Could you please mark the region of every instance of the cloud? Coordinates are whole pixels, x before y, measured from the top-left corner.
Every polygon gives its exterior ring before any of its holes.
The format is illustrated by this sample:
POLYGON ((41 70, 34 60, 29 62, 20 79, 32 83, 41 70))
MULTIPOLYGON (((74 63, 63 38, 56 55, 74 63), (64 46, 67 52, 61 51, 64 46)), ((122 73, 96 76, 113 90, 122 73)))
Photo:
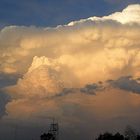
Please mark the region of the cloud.
POLYGON ((107 16, 109 17, 103 17, 106 19, 110 19, 115 20, 123 24, 128 23, 134 23, 132 22, 140 24, 140 13, 139 15, 140 11, 140 5, 134 4, 136 5, 130 5, 125 9, 121 12, 112 13, 114 14, 107 16))
POLYGON ((67 71, 66 67, 61 64, 57 61, 52 59, 48 59, 48 58, 44 56, 40 57, 35 56, 31 65, 29 68, 28 72, 21 78, 18 80, 16 85, 8 86, 4 89, 14 98, 12 99, 25 98, 36 98, 34 99, 53 98, 63 96, 69 94, 74 94, 79 93, 86 94, 95 95, 95 92, 102 89, 103 88, 101 84, 102 83, 96 84, 96 83, 84 85, 83 87, 76 87, 80 85, 78 85, 78 81, 71 72, 67 71))
POLYGON ((110 20, 114 20, 122 24, 126 24, 135 23, 140 24, 140 5, 138 4, 132 4, 134 5, 130 5, 123 10, 121 11, 123 12, 117 12, 107 16, 101 17, 90 17, 87 19, 82 19, 79 21, 74 21, 69 23, 68 26, 72 26, 77 24, 81 24, 90 23, 94 21, 103 21, 110 20))
POLYGON ((32 27, 16 26, 11 26, 3 28, 0 33, 1 62, 0 71, 6 73, 25 73, 35 55, 40 56, 45 56, 53 58, 59 57, 70 56, 74 53, 74 58, 83 56, 85 51, 88 56, 93 53, 96 58, 100 51, 102 56, 107 55, 106 53, 113 53, 107 48, 113 47, 116 52, 120 53, 119 51, 126 54, 125 50, 128 46, 132 50, 128 55, 132 55, 130 53, 135 53, 134 51, 139 48, 139 25, 127 25, 127 24, 132 23, 139 23, 139 5, 130 5, 125 9, 121 12, 115 13, 105 17, 93 17, 79 21, 72 22, 65 26, 59 26, 56 28, 39 28, 31 26, 32 27), (131 47, 135 45, 135 50, 131 47), (126 23, 126 25, 122 25, 122 23, 124 24, 126 23), (105 52, 101 51, 104 49, 105 52), (117 27, 117 32, 115 31, 117 27))
POLYGON ((139 95, 140 91, 140 85, 139 81, 136 80, 138 79, 133 79, 133 77, 129 76, 125 76, 127 77, 120 77, 119 79, 111 81, 111 83, 110 81, 111 85, 117 88, 118 88, 131 92, 138 93, 139 95))
POLYGON ((102 85, 97 84, 93 83, 95 84, 89 84, 85 86, 85 87, 80 89, 81 92, 84 93, 92 95, 95 95, 95 91, 96 93, 97 91, 102 89, 103 88, 102 85))
POLYGON ((115 79, 124 75, 132 75, 137 78, 140 75, 138 71, 140 63, 139 62, 140 56, 139 49, 140 42, 139 38, 140 34, 139 21, 139 5, 130 5, 121 12, 112 14, 105 17, 94 17, 74 22, 54 28, 38 28, 33 26, 29 27, 19 26, 11 26, 3 28, 0 33, 0 38, 1 62, 0 69, 1 73, 23 75, 18 81, 16 85, 6 88, 13 98, 31 98, 35 97, 39 98, 43 98, 55 96, 61 93, 66 94, 70 92, 91 93, 95 94, 95 91, 99 89, 98 81, 104 81, 110 79, 115 79), (132 15, 134 20, 128 19, 124 22, 120 19, 124 16, 132 15))
POLYGON ((6 109, 9 115, 8 117, 21 119, 29 127, 26 129, 30 129, 30 122, 39 122, 39 126, 43 126, 45 120, 41 118, 37 120, 34 118, 37 116, 42 116, 46 117, 50 116, 54 116, 58 119, 61 126, 61 132, 66 132, 62 134, 67 136, 68 131, 71 130, 71 133, 75 134, 76 127, 79 131, 79 138, 82 134, 83 130, 87 130, 84 134, 92 134, 94 129, 94 134, 104 131, 108 130, 109 131, 115 131, 116 129, 121 131, 128 124, 133 125, 139 122, 139 116, 140 98, 139 94, 128 94, 127 90, 122 90, 118 88, 107 88, 103 90, 97 91, 95 97, 88 94, 82 94, 77 92, 69 91, 72 93, 67 94, 54 98, 38 98, 37 96, 33 98, 20 98, 13 100, 7 104, 6 109))
POLYGON ((90 95, 95 95, 96 93, 97 92, 101 90, 103 90, 104 87, 101 85, 97 83, 98 84, 94 83, 93 84, 89 84, 84 86, 85 87, 77 88, 64 88, 63 87, 62 92, 58 93, 58 95, 53 97, 59 97, 64 96, 70 94, 77 94, 78 93, 90 95))
POLYGON ((133 120, 132 124, 139 121, 140 94, 130 94, 133 93, 139 93, 139 82, 138 78, 140 77, 139 69, 140 63, 140 37, 139 13, 140 5, 130 5, 121 12, 112 14, 105 17, 93 17, 86 19, 69 23, 68 25, 62 25, 55 28, 50 28, 15 26, 4 27, 0 32, 0 73, 5 77, 13 76, 18 82, 14 85, 5 86, 3 90, 11 97, 10 102, 2 104, 2 114, 7 111, 8 115, 2 118, 19 118, 31 123, 36 115, 55 116, 61 120, 63 129, 73 125, 81 127, 88 123, 90 128, 94 128, 96 132, 97 130, 91 123, 99 125, 105 130, 105 128, 112 128, 111 124, 115 124, 116 122, 118 128, 123 128, 122 126, 133 120), (109 82, 103 82, 109 79, 117 79, 109 82), (123 124, 119 118, 125 118, 123 124), (16 75, 21 75, 17 80, 16 75), (134 17, 128 19, 128 15, 134 17), (132 77, 127 77, 127 75, 132 75, 132 77))
POLYGON ((40 59, 36 57, 35 57, 33 61, 32 65, 29 69, 29 70, 24 76, 24 77, 18 80, 17 85, 9 87, 8 89, 10 88, 12 94, 12 90, 14 92, 13 96, 18 96, 18 95, 22 97, 22 96, 26 98, 35 97, 35 96, 39 98, 39 97, 43 97, 42 98, 46 96, 49 97, 49 96, 53 96, 63 88, 63 82, 61 76, 61 71, 55 62, 54 61, 54 66, 52 61, 49 65, 49 61, 47 58, 41 57, 40 59), (37 68, 36 66, 37 64, 37 68))

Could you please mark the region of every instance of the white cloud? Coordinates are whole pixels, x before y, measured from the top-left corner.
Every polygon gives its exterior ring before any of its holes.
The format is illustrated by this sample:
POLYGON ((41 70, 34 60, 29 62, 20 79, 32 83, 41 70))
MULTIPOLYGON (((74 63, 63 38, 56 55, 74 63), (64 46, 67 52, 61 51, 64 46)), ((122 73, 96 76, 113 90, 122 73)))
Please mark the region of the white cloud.
POLYGON ((134 5, 130 5, 121 12, 117 12, 112 14, 108 16, 102 17, 105 19, 110 19, 115 20, 123 24, 130 23, 136 23, 140 24, 140 5, 136 4, 134 5))
POLYGON ((128 24, 135 23, 140 24, 140 5, 138 4, 133 4, 135 5, 130 5, 127 7, 121 12, 117 12, 107 16, 101 17, 90 17, 87 19, 82 19, 79 21, 73 21, 68 24, 68 26, 73 26, 77 24, 84 24, 90 22, 94 22, 94 21, 98 22, 99 21, 114 20, 122 24, 128 24))

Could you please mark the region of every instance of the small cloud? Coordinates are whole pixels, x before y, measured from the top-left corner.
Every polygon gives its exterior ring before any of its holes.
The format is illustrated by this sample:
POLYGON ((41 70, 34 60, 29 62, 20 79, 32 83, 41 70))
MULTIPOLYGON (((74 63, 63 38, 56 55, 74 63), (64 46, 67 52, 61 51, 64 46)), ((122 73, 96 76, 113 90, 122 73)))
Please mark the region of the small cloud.
POLYGON ((95 95, 95 91, 99 89, 99 85, 95 84, 89 84, 87 85, 83 88, 80 89, 81 93, 90 94, 91 95, 95 95))
POLYGON ((134 80, 132 76, 127 76, 125 77, 120 77, 120 78, 116 80, 110 81, 110 84, 114 87, 119 88, 123 90, 129 91, 135 93, 139 93, 140 95, 140 83, 138 83, 138 82, 135 78, 134 80))

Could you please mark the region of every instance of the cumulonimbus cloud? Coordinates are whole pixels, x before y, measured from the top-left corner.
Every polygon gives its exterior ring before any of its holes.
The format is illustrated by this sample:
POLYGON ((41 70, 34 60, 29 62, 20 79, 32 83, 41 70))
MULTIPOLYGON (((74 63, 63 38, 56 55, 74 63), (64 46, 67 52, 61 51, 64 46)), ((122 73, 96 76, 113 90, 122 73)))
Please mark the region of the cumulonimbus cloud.
POLYGON ((41 114, 45 115, 50 114, 61 118, 64 120, 78 122, 85 119, 88 121, 94 119, 109 120, 124 117, 129 121, 132 118, 137 121, 140 113, 138 108, 140 107, 140 95, 134 93, 139 93, 139 84, 137 79, 140 75, 139 69, 140 63, 140 4, 129 6, 121 12, 114 13, 108 16, 102 17, 90 17, 90 18, 72 22, 66 25, 62 25, 55 28, 50 28, 15 26, 4 27, 0 32, 0 72, 9 75, 20 75, 22 78, 14 78, 18 81, 15 85, 7 86, 3 89, 11 96, 11 100, 6 106, 6 111, 10 117, 14 117, 23 118, 41 114), (109 79, 114 79, 109 82, 103 82, 109 79), (125 76, 132 75, 132 79, 125 76), (131 110, 133 110, 134 115, 132 116, 131 110), (81 111, 85 116, 80 115, 81 111))

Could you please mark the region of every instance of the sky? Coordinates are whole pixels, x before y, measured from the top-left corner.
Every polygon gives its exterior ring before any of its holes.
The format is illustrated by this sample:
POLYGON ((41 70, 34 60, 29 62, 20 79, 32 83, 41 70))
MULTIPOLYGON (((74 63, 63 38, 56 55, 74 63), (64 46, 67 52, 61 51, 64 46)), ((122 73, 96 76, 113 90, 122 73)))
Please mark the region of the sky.
POLYGON ((13 140, 17 139, 24 140, 29 140, 33 139, 38 140, 42 132, 46 132, 51 122, 50 118, 55 117, 60 126, 60 140, 81 140, 94 139, 100 133, 108 131, 114 133, 118 131, 122 133, 128 124, 140 132, 140 124, 139 120, 140 116, 140 1, 120 0, 116 1, 110 0, 76 0, 67 0, 63 1, 43 0, 19 1, 0 0, 0 139, 9 140, 13 140))
POLYGON ((56 26, 60 24, 66 24, 71 21, 76 20, 82 19, 83 18, 87 18, 91 16, 102 16, 107 15, 116 11, 119 11, 126 7, 126 6, 130 4, 139 3, 139 0, 88 0, 29 0, 0 0, 0 23, 1 27, 9 25, 24 25, 28 26, 32 25, 39 26, 56 26))

